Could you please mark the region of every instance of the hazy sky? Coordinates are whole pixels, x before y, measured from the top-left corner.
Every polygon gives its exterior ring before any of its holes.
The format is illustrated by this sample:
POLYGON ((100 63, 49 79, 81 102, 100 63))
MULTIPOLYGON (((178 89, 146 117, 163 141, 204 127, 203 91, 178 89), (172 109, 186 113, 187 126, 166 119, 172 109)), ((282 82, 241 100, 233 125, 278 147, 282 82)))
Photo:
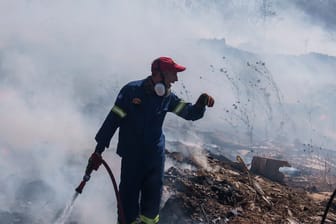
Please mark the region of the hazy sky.
MULTIPOLYGON (((169 133, 167 135, 169 140, 202 141, 193 131, 200 130, 205 131, 232 130, 232 135, 243 135, 245 130, 237 134, 233 131, 244 126, 243 113, 226 115, 226 109, 231 108, 236 99, 247 101, 249 96, 254 96, 254 105, 244 107, 253 119, 258 113, 256 107, 262 108, 264 116, 280 125, 279 102, 281 94, 281 106, 299 107, 298 111, 316 104, 317 100, 308 105, 292 104, 299 100, 303 101, 311 94, 310 90, 323 90, 325 85, 335 86, 332 70, 332 60, 316 58, 309 63, 296 61, 296 56, 312 52, 336 56, 335 31, 335 1, 285 1, 239 0, 216 1, 202 0, 122 1, 110 0, 56 1, 24 0, 20 1, 0 0, 0 184, 6 187, 0 188, 0 211, 18 211, 33 215, 35 220, 42 220, 46 223, 51 222, 54 212, 69 200, 81 178, 88 158, 95 145, 94 136, 107 113, 112 106, 118 90, 129 80, 145 78, 149 74, 151 61, 161 55, 171 56, 188 69, 179 77, 181 81, 172 88, 187 100, 194 103, 200 93, 207 92, 216 98, 216 107, 208 110, 204 119, 194 124, 180 120, 173 116, 167 118, 184 128, 181 133, 169 131, 171 127, 167 124, 169 133), (20 206, 17 196, 31 180, 42 180, 54 197, 36 199, 30 209, 20 206), (240 50, 252 52, 256 55, 227 50, 221 52, 216 48, 205 49, 197 44, 198 39, 225 39, 227 44, 240 50), (259 77, 264 83, 259 84, 262 91, 254 91, 249 86, 250 81, 257 81, 259 77), (255 63, 262 59, 267 61, 267 67, 255 63), (279 54, 295 56, 282 58, 274 56, 279 54), (40 214, 48 211, 48 215, 40 214)), ((116 214, 114 196, 105 172, 101 171, 96 173, 75 208, 74 213, 81 223, 110 223, 116 214)), ((328 124, 321 125, 321 135, 336 139, 335 128, 331 129, 331 108, 327 103, 319 106, 327 113, 320 118, 328 124)), ((115 135, 111 149, 103 155, 111 164, 118 179, 119 173, 119 160, 113 153, 116 139, 115 135)), ((306 111, 296 126, 312 124, 306 111)), ((311 128, 297 137, 306 142, 312 137, 311 128)))
POLYGON ((332 0, 320 0, 316 1, 304 0, 294 0, 293 3, 295 4, 309 16, 312 23, 318 24, 325 27, 326 29, 330 29, 331 32, 335 32, 336 26, 336 22, 335 24, 336 18, 335 12, 336 8, 336 1, 332 0))

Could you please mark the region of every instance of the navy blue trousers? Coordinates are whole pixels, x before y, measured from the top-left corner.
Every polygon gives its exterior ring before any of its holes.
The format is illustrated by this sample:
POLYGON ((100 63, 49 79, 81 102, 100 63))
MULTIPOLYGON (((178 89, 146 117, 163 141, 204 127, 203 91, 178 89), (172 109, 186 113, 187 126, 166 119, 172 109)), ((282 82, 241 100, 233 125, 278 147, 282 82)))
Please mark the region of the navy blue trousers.
MULTIPOLYGON (((156 217, 159 213, 160 204, 162 193, 165 157, 163 152, 163 155, 145 156, 147 155, 123 157, 121 163, 121 175, 119 189, 122 204, 127 224, 135 221, 140 214, 150 218, 156 217)), ((119 216, 119 224, 121 220, 119 216)))

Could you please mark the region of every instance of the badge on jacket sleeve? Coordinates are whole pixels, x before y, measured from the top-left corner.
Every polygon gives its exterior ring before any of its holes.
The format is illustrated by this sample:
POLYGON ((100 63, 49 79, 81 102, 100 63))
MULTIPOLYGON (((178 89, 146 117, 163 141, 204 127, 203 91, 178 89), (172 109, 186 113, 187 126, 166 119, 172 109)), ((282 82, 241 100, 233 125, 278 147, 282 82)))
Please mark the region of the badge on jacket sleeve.
POLYGON ((142 101, 141 100, 140 98, 133 98, 132 101, 132 103, 136 105, 140 105, 142 101))

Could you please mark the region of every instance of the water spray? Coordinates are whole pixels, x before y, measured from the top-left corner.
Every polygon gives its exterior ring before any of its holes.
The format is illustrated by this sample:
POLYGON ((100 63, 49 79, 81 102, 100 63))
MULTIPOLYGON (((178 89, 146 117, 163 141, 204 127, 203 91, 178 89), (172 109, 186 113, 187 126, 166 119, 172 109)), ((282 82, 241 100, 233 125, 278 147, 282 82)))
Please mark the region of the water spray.
POLYGON ((75 201, 79 194, 80 193, 76 192, 75 193, 72 198, 71 202, 68 204, 67 205, 61 214, 57 219, 54 224, 64 224, 68 218, 69 218, 73 208, 74 204, 75 201))
MULTIPOLYGON (((91 163, 89 162, 86 168, 85 173, 81 182, 75 190, 75 193, 71 201, 66 207, 59 218, 56 220, 55 224, 64 224, 67 219, 68 219, 70 215, 75 201, 79 194, 81 194, 87 182, 90 180, 91 174, 93 170, 91 163)), ((111 179, 114 189, 117 201, 118 214, 119 214, 121 224, 126 224, 126 221, 123 209, 121 202, 120 196, 117 185, 116 181, 112 172, 112 171, 104 159, 100 160, 106 169, 111 179)))

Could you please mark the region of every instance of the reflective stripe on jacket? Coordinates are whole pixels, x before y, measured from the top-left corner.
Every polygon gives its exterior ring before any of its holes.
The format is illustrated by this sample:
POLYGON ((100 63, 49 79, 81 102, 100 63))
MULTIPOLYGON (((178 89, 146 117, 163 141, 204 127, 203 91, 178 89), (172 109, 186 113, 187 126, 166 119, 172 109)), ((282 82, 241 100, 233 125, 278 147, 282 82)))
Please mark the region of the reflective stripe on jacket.
POLYGON ((202 118, 206 108, 199 108, 182 100, 173 93, 165 97, 158 96, 146 89, 146 82, 150 82, 149 78, 143 80, 135 81, 129 83, 123 87, 118 95, 114 105, 97 134, 95 138, 98 144, 109 148, 110 141, 116 130, 119 126, 119 139, 117 149, 117 153, 121 156, 125 156, 130 154, 135 155, 138 153, 164 151, 165 140, 162 130, 163 122, 167 112, 172 112, 187 120, 196 120, 202 118))

